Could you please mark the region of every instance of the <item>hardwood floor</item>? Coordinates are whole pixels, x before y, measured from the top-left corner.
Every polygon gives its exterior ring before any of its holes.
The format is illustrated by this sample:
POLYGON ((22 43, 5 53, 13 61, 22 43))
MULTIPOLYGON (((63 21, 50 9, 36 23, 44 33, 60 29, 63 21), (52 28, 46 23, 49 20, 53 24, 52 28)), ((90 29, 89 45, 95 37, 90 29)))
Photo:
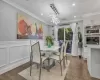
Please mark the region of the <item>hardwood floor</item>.
MULTIPOLYGON (((66 76, 65 80, 100 80, 100 79, 91 78, 88 72, 87 67, 86 61, 83 60, 78 58, 79 57, 70 57, 69 60, 70 60, 70 64, 67 75, 66 76)), ((29 63, 27 63, 14 69, 4 74, 0 75, 0 80, 27 80, 25 79, 19 75, 17 74, 20 72, 25 69, 29 67, 29 63)))
POLYGON ((72 57, 70 58, 70 62, 71 62, 68 70, 68 74, 66 75, 66 79, 64 80, 100 80, 100 79, 91 78, 87 69, 87 62, 82 59, 80 59, 77 57, 72 57))

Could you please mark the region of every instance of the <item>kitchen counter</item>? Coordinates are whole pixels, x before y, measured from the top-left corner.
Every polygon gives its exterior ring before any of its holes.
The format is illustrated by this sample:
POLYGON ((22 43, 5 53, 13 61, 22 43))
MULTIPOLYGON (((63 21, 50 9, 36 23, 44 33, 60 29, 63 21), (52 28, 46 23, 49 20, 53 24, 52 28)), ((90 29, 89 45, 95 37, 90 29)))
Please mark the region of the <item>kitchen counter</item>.
POLYGON ((88 70, 91 76, 97 78, 99 78, 100 80, 100 45, 87 45, 88 49, 89 49, 88 52, 87 60, 88 70))

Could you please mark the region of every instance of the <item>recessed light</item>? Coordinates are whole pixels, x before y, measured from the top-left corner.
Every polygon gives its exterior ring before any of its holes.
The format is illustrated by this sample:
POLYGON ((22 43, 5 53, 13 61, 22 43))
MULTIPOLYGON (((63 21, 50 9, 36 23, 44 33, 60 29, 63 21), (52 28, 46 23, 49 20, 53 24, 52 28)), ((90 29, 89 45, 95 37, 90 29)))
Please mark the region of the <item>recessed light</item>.
POLYGON ((73 3, 72 6, 75 6, 77 4, 73 3))
POLYGON ((73 17, 76 18, 76 16, 73 17))
POLYGON ((40 14, 43 15, 43 13, 40 14))

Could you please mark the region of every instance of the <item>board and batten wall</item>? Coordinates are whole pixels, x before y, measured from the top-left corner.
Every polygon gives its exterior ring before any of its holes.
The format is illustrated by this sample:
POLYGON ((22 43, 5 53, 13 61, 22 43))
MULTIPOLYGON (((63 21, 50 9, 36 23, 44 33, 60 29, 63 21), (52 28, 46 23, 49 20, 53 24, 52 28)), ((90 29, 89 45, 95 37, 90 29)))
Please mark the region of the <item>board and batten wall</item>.
MULTIPOLYGON (((17 14, 20 13, 23 15, 24 15, 34 22, 38 23, 42 23, 44 25, 43 29, 43 33, 44 39, 48 34, 48 26, 45 24, 34 18, 19 10, 6 3, 2 1, 0 1, 0 74, 1 74, 10 70, 23 64, 29 61, 30 51, 30 40, 17 40, 17 14)), ((31 43, 31 44, 35 44, 33 43, 36 42, 36 40, 32 40, 31 43)), ((39 40, 40 42, 41 45, 43 42, 43 40, 39 40)))

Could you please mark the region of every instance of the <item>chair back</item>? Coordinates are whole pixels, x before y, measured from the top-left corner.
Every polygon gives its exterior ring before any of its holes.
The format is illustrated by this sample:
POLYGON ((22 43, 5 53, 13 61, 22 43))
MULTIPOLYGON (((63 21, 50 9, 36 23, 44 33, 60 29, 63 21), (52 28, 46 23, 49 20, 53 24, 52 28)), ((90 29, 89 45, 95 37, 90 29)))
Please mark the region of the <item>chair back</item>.
POLYGON ((64 42, 61 46, 60 55, 60 59, 63 59, 64 51, 64 42))
POLYGON ((54 41, 54 45, 57 46, 59 46, 59 42, 58 41, 54 41))
POLYGON ((31 46, 31 54, 33 57, 33 62, 37 62, 36 61, 40 62, 41 58, 41 55, 40 46, 39 42, 35 43, 35 44, 31 46))
POLYGON ((66 50, 68 45, 68 41, 66 41, 64 47, 64 53, 66 53, 66 50))

